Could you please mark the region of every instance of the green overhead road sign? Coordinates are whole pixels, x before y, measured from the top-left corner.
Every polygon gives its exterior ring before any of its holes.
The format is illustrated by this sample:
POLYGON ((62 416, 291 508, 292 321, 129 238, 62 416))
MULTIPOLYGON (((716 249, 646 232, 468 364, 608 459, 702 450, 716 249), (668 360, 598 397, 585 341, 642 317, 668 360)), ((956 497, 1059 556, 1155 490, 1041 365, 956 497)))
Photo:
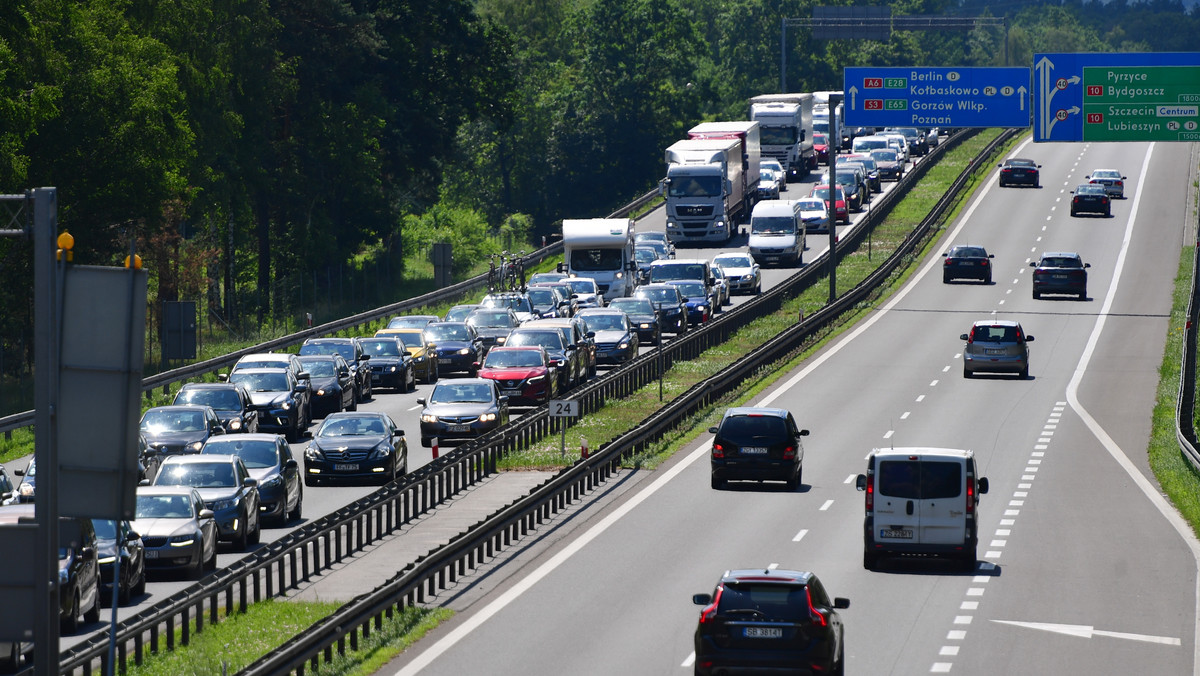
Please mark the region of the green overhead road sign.
POLYGON ((1147 66, 1142 67, 1087 67, 1083 68, 1084 112, 1083 141, 1200 141, 1200 66, 1147 66))

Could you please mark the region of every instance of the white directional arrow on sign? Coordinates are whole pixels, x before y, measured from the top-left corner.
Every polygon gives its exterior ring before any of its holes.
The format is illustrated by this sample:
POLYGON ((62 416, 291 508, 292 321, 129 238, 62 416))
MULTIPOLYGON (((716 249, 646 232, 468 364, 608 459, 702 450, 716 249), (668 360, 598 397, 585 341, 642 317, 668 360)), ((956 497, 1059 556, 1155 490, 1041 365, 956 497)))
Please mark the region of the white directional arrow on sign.
POLYGON ((1027 89, 1023 86, 1018 88, 1018 92, 1020 99, 1020 110, 1024 112, 1024 102, 1025 104, 1027 89))
POLYGON ((850 95, 850 109, 855 111, 856 107, 856 95, 858 90, 855 86, 851 86, 848 91, 850 95))
POLYGON ((1176 646, 1181 645, 1181 640, 1177 638, 1129 633, 1098 630, 1091 626, 997 620, 991 620, 997 623, 1090 639, 1094 637, 1107 637, 1176 646))

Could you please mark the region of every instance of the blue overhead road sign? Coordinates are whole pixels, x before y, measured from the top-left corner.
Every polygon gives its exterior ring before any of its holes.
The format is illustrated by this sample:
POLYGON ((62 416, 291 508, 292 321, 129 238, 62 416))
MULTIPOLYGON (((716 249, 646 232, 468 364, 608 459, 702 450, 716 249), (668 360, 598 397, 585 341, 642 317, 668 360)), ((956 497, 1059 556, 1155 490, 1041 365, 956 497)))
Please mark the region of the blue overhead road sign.
POLYGON ((887 68, 852 67, 845 69, 844 83, 845 101, 845 125, 869 127, 902 126, 999 127, 1028 127, 1030 122, 1029 90, 1030 84, 1030 68, 939 68, 921 67, 887 68))
POLYGON ((1060 54, 1034 54, 1035 81, 1033 95, 1034 113, 1034 141, 1200 141, 1200 53, 1064 53, 1060 54))

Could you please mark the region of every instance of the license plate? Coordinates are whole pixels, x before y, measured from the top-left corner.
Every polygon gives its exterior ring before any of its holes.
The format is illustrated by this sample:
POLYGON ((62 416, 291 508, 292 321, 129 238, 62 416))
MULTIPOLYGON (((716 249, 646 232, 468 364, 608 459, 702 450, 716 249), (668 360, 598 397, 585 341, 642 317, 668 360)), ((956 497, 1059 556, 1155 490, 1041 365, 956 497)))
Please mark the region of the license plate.
POLYGON ((522 390, 518 389, 504 389, 501 393, 507 396, 520 395, 522 390))
POLYGON ((992 349, 988 348, 990 349, 985 349, 985 354, 992 355, 1005 355, 1005 349, 992 349))
POLYGON ((782 638, 782 629, 777 627, 747 627, 743 629, 745 637, 750 638, 782 638))
POLYGON ((768 450, 766 447, 743 447, 740 452, 745 455, 758 455, 767 454, 768 450))
POLYGON ((360 465, 356 464, 334 464, 334 471, 358 471, 360 465))
POLYGON ((437 362, 441 365, 448 365, 453 361, 449 358, 439 358, 437 362))
POLYGON ((880 538, 905 539, 912 539, 913 535, 913 531, 910 529, 882 529, 880 532, 880 538))
POLYGON ((448 431, 453 432, 467 432, 471 429, 469 425, 457 424, 453 424, 447 426, 448 431))
POLYGON ((1069 275, 1063 274, 1053 274, 1052 277, 1054 279, 1067 279, 1069 275))
POLYGON ((372 374, 372 383, 379 383, 381 380, 381 376, 379 375, 372 374))
POLYGON ((971 266, 976 264, 972 261, 959 261, 959 265, 966 266, 971 266))
POLYGON ((159 550, 145 550, 144 552, 145 558, 150 559, 155 559, 159 558, 159 550))

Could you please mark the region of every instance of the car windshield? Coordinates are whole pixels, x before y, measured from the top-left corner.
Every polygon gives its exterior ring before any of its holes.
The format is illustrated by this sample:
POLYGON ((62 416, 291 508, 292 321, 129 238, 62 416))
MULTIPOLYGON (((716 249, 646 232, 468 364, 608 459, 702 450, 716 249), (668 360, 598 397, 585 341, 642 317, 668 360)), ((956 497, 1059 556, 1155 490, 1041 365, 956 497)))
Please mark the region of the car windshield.
POLYGON ((491 386, 483 383, 444 383, 436 386, 430 398, 430 403, 489 403, 493 401, 491 386))
POLYGON ((886 150, 879 149, 871 151, 871 155, 876 162, 897 162, 899 161, 897 153, 892 150, 886 150))
POLYGON ((165 463, 154 479, 156 485, 176 485, 191 486, 199 488, 220 487, 236 487, 236 476, 233 465, 227 462, 214 462, 210 463, 196 462, 181 464, 165 463))
POLYGON ((529 279, 529 284, 534 284, 546 282, 555 282, 565 278, 567 276, 565 273, 549 272, 543 273, 534 273, 529 279))
POLYGON ((564 281, 570 286, 573 293, 580 294, 597 294, 598 290, 594 280, 588 279, 570 278, 564 281))
POLYGON ((190 519, 196 516, 193 511, 191 500, 185 495, 142 495, 138 494, 136 500, 135 514, 137 519, 172 518, 190 519))
MULTIPOLYGON (((624 250, 620 248, 586 248, 584 249, 574 249, 570 252, 569 265, 571 270, 588 272, 595 271, 607 271, 620 270, 624 258, 623 254, 624 250)), ((564 280, 570 283, 569 279, 564 280)))
POLYGON ((302 362, 306 371, 313 377, 332 377, 336 376, 335 361, 327 359, 307 361, 302 362))
POLYGON ((406 316, 392 318, 389 322, 386 328, 423 328, 432 321, 432 318, 424 316, 406 316))
POLYGON ((536 307, 543 307, 555 305, 557 299, 553 292, 548 289, 528 289, 527 295, 532 305, 536 307))
POLYGON ((242 409, 242 400, 238 393, 230 389, 218 389, 198 388, 196 389, 183 389, 177 394, 173 403, 177 405, 205 405, 221 411, 234 411, 242 409))
POLYGON ((1011 159, 1007 161, 1007 166, 1018 167, 1036 168, 1036 164, 1034 161, 1026 159, 1011 159))
POLYGON ((813 141, 814 145, 828 145, 828 136, 824 133, 813 133, 813 141))
POLYGON ((950 251, 949 256, 953 258, 987 258, 987 253, 982 247, 963 246, 955 247, 950 251))
POLYGON ((150 409, 144 415, 141 421, 140 428, 144 433, 159 434, 167 432, 192 432, 201 431, 206 428, 205 417, 202 411, 198 410, 166 409, 150 409))
POLYGON ((766 415, 736 415, 725 418, 722 422, 719 429, 719 436, 738 446, 760 446, 785 440, 787 436, 786 429, 786 421, 781 417, 766 415))
POLYGON ((665 302, 674 304, 678 302, 678 298, 674 289, 652 288, 643 288, 638 290, 638 294, 652 301, 660 303, 665 302))
POLYGON ((713 197, 722 195, 722 180, 720 176, 713 175, 711 176, 675 176, 670 179, 668 196, 673 197, 713 197))
POLYGON ((362 347, 365 353, 372 356, 395 357, 400 356, 400 348, 396 340, 388 339, 386 340, 366 340, 362 341, 362 347))
POLYGON ((626 320, 623 315, 611 314, 596 314, 583 317, 589 331, 616 330, 626 330, 626 320))
POLYGON ((235 383, 242 383, 250 392, 280 392, 290 390, 286 373, 281 370, 270 372, 257 372, 251 373, 236 371, 230 374, 229 381, 235 383))
MULTIPOLYGON (((830 189, 826 186, 814 188, 813 192, 813 196, 820 198, 823 200, 828 200, 830 196, 830 189)), ((844 192, 839 188, 837 191, 836 201, 844 201, 844 192)))
POLYGON ((609 305, 610 308, 619 309, 629 314, 654 314, 654 309, 649 300, 627 298, 614 299, 609 305))
POLYGON ((803 211, 816 211, 825 212, 826 208, 825 202, 823 200, 815 199, 804 199, 797 202, 799 208, 803 211))
POLYGON ((1106 194, 1104 189, 1102 186, 1093 184, 1085 184, 1079 186, 1075 189, 1076 194, 1082 194, 1101 195, 1106 194))
POLYGON ((700 264, 675 263, 651 266, 650 275, 651 281, 667 281, 681 279, 690 279, 699 280, 704 278, 704 265, 700 264))
POLYGON ((516 326, 507 312, 481 311, 476 311, 469 316, 467 322, 471 324, 477 328, 481 327, 490 328, 512 328, 516 326))
POLYGON ((331 417, 326 419, 319 428, 316 437, 365 436, 383 436, 386 432, 384 422, 377 417, 355 416, 354 417, 340 418, 331 417))
POLYGON ((302 346, 300 350, 300 356, 324 355, 340 355, 349 362, 353 362, 355 358, 354 353, 354 346, 349 343, 332 343, 321 342, 317 343, 308 343, 302 346))
POLYGON ((561 351, 565 348, 561 333, 556 330, 550 329, 546 330, 528 330, 516 331, 511 334, 506 344, 510 346, 539 346, 554 351, 561 351))
POLYGON ((673 285, 677 287, 682 295, 694 301, 703 301, 706 295, 706 291, 704 285, 696 282, 688 282, 686 283, 674 283, 673 285))
POLYGON ((793 234, 796 230, 796 226, 795 219, 790 217, 754 217, 751 222, 751 230, 752 234, 793 234))
POLYGON ((541 352, 534 350, 497 350, 493 349, 488 354, 482 367, 487 368, 535 367, 544 365, 541 352))
POLYGON ((1120 179, 1121 177, 1120 173, 1115 170, 1097 170, 1092 173, 1092 179, 1120 179))
POLYGON ((753 266, 753 259, 747 255, 723 255, 713 259, 723 267, 728 268, 747 268, 753 266))
POLYGON ((419 348, 424 347, 424 340, 422 334, 417 332, 405 333, 398 333, 394 335, 403 343, 406 348, 419 348))
POLYGON ((651 242, 656 241, 665 243, 667 241, 665 233, 654 231, 639 232, 635 236, 635 243, 651 242))
POLYGON ((448 341, 465 341, 470 340, 469 330, 465 324, 456 324, 454 325, 432 325, 426 328, 425 332, 427 339, 437 342, 448 341))
POLYGON ((116 540, 118 529, 116 520, 102 519, 92 519, 92 523, 98 540, 116 540))
POLYGON ((972 342, 997 342, 1014 343, 1018 341, 1020 336, 1020 332, 1016 326, 998 325, 996 326, 975 326, 972 331, 968 339, 972 342))
POLYGON ((804 585, 786 585, 775 583, 738 583, 726 583, 720 595, 718 614, 739 614, 739 611, 754 611, 754 615, 776 622, 811 622, 810 606, 808 594, 804 585))
POLYGON ((774 170, 767 168, 769 169, 762 169, 760 172, 760 179, 762 182, 773 183, 776 179, 776 173, 774 170))
MULTIPOLYGON (((207 442, 201 452, 205 454, 223 454, 239 456, 248 469, 259 469, 275 467, 279 464, 279 451, 275 442, 267 440, 245 440, 233 438, 221 438, 207 442)), ((236 437, 244 435, 223 435, 227 437, 236 437)))
POLYGON ((638 263, 648 263, 658 259, 658 256, 656 252, 650 249, 642 247, 638 247, 635 251, 635 258, 638 263))
POLYGON ((1082 262, 1080 259, 1072 257, 1047 257, 1042 259, 1041 263, 1041 267, 1060 268, 1083 268, 1082 262))
POLYGON ((532 312, 529 299, 522 295, 507 295, 503 296, 486 296, 482 302, 482 307, 495 308, 510 308, 517 312, 532 312))
POLYGON ((470 313, 479 307, 474 305, 466 305, 464 306, 456 306, 450 309, 446 314, 445 321, 464 321, 470 313))
POLYGON ((903 499, 929 500, 954 498, 960 496, 962 481, 962 464, 955 462, 945 462, 910 460, 885 460, 880 462, 876 472, 877 490, 878 494, 903 499))

